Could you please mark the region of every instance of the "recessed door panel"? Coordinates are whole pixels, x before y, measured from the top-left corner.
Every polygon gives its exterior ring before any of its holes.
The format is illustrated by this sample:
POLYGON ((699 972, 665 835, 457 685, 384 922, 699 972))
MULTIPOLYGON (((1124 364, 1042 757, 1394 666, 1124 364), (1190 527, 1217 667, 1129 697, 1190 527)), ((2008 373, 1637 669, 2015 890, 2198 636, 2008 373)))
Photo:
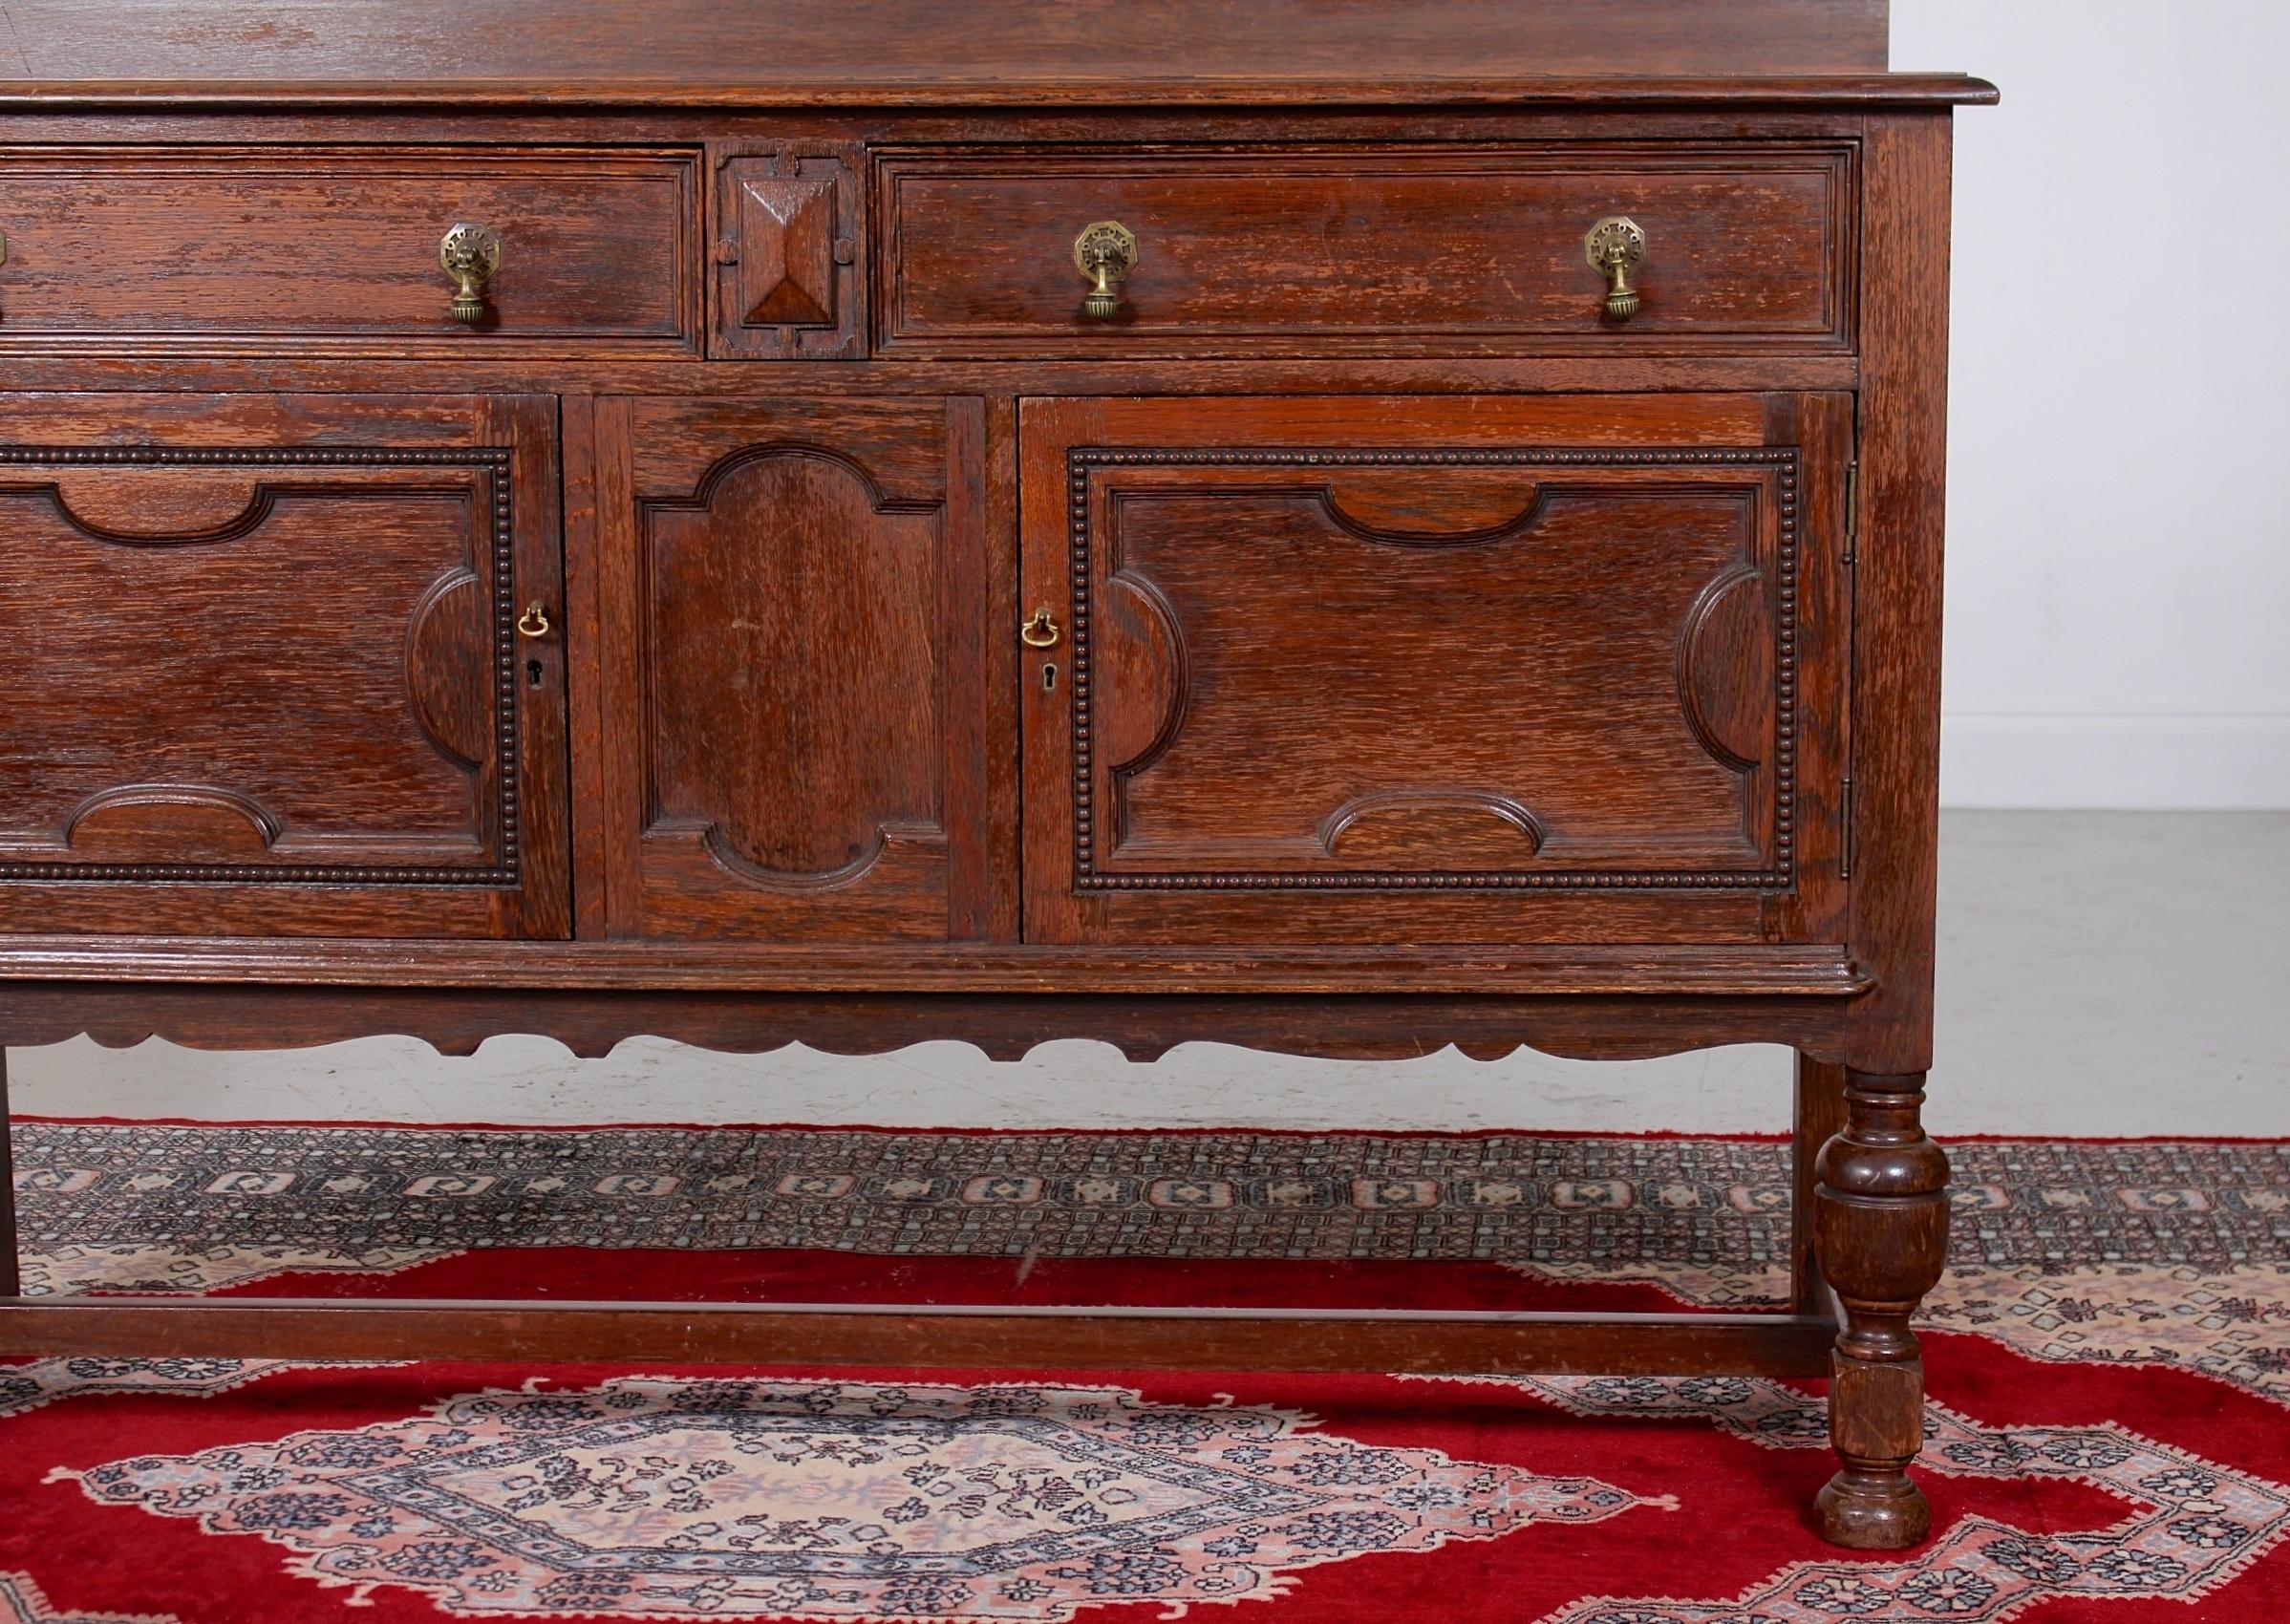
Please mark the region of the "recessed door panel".
POLYGON ((605 401, 599 416, 610 471, 604 525, 608 689, 611 927, 615 934, 767 942, 945 939, 951 932, 955 857, 977 818, 974 790, 983 755, 983 673, 974 652, 984 596, 974 466, 981 446, 974 401, 605 401))
POLYGON ((394 397, 11 396, 0 458, 0 598, 6 599, 10 716, 0 755, 0 930, 196 934, 561 935, 566 932, 564 668, 555 630, 560 580, 550 407, 540 400, 394 397))
POLYGON ((1027 688, 1028 931, 1038 939, 1317 940, 1763 940, 1811 881, 1800 811, 1809 756, 1829 771, 1835 694, 1808 675, 1833 660, 1839 572, 1808 541, 1832 534, 1843 418, 1834 403, 1712 396, 1684 399, 1034 402, 1025 420, 1028 598, 1071 629, 1064 649, 1027 688))

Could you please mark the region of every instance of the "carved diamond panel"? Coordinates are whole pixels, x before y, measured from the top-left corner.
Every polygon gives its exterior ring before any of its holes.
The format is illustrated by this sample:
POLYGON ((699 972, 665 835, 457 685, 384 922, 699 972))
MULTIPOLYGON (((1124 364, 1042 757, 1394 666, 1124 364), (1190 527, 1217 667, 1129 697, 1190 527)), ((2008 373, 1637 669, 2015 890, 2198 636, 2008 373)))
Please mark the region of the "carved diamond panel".
POLYGON ((752 176, 738 179, 739 321, 744 326, 829 326, 834 320, 833 259, 836 192, 832 182, 818 180, 781 180, 752 176))
POLYGON ((729 158, 720 164, 717 187, 716 322, 717 353, 776 358, 841 358, 862 353, 857 185, 852 166, 842 154, 785 151, 729 158))

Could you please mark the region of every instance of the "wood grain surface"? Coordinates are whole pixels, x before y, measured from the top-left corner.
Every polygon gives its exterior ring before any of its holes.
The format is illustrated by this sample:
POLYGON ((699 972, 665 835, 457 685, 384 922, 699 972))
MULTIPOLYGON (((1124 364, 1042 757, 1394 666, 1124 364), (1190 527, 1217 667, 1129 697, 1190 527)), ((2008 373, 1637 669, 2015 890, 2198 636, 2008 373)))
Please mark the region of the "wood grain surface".
POLYGON ((0 286, 0 336, 63 345, 108 333, 157 351, 259 338, 268 347, 356 348, 388 338, 403 350, 610 351, 674 355, 696 351, 699 276, 695 255, 696 162, 694 153, 500 152, 463 147, 274 149, 201 144, 157 152, 113 148, 0 154, 0 223, 9 246, 0 286), (485 318, 474 331, 452 319, 453 284, 439 266, 439 238, 462 222, 489 226, 502 238, 501 267, 485 287, 485 318))
POLYGON ((1338 6, 1294 0, 1214 6, 1196 0, 1076 0, 1052 8, 1017 0, 787 0, 744 8, 690 0, 418 0, 358 9, 353 23, 321 0, 175 0, 161 7, 124 0, 11 0, 8 73, 27 87, 181 83, 447 92, 508 88, 536 100, 597 96, 771 100, 1094 101, 1122 87, 1198 100, 1293 97, 1484 93, 1489 87, 1584 77, 1661 79, 1880 74, 1887 62, 1886 0, 1731 0, 1723 7, 1682 7, 1670 0, 1601 0, 1595 5, 1485 5, 1476 0, 1413 0, 1409 5, 1338 6))
POLYGON ((610 399, 602 404, 605 750, 615 935, 750 940, 927 940, 949 935, 952 825, 959 815, 971 836, 980 809, 952 788, 983 745, 984 694, 976 660, 960 657, 983 612, 977 485, 966 480, 959 512, 950 503, 950 404, 805 400, 727 403, 610 399))
POLYGON ((903 1368, 1365 1370, 1421 1374, 1761 1374, 1800 1378, 1822 1375, 1830 1324, 1813 1317, 1713 1314, 1615 1316, 1484 1313, 981 1308, 804 1305, 524 1304, 463 1301, 96 1303, 33 1299, 0 1304, 0 1355, 21 1355, 66 1342, 94 1356, 625 1361, 761 1365, 855 1365, 903 1368))
POLYGON ((1145 1060, 1193 1039, 1330 1057, 1644 1056, 1756 1040, 1799 1052, 1792 1317, 1543 1321, 1499 1316, 1056 1315, 610 1306, 0 1305, 0 1344, 16 1353, 910 1359, 1431 1370, 1828 1371, 1839 1468, 1815 1515, 1837 1543, 1896 1549, 1925 1528, 1912 1478, 1924 1369, 1909 1321, 1945 1250, 1947 1167, 1918 1116, 1932 1036, 1950 107, 1995 99, 1978 79, 1886 74, 1884 0, 1365 5, 991 0, 418 0, 385 7, 242 0, 11 0, 0 34, 0 1042, 290 1046, 404 1032, 459 1054, 502 1032, 545 1032, 591 1056, 633 1036, 858 1055, 952 1037, 1003 1059, 1082 1036, 1145 1060), (496 229, 504 258, 474 327, 451 321, 437 238, 460 221, 496 229), (1074 236, 1111 217, 1142 245, 1112 320, 1086 318, 1074 236), (1613 319, 1582 234, 1611 213, 1646 230, 1637 311, 1613 319))
MULTIPOLYGON (((1816 473, 1760 397, 1029 402, 1024 413, 1027 603, 1052 606, 1073 630, 1060 681, 1026 682, 1028 936, 1040 941, 1761 941, 1769 931, 1765 898, 1830 885, 1798 869, 1794 808, 1801 761, 1835 762, 1842 694, 1831 681, 1842 573, 1807 567, 1810 551, 1842 551, 1835 516, 1803 500, 1816 473), (1800 637, 1808 613, 1830 629, 1828 642, 1800 637)), ((1804 407, 1841 420, 1842 401, 1804 407)))
POLYGON ((6 399, 11 443, 0 447, 0 596, 9 604, 10 703, 0 764, 0 931, 119 930, 309 935, 546 935, 565 933, 563 671, 514 630, 523 604, 557 600, 555 483, 546 402, 424 397, 60 395, 6 399))
POLYGON ((878 161, 884 353, 954 355, 1488 353, 1519 347, 1603 353, 1696 349, 1839 351, 1850 342, 1851 145, 1805 146, 1543 147, 1506 151, 1350 148, 1329 153, 892 155, 878 161), (1140 252, 1113 321, 1085 318, 1071 246, 1083 225, 1115 219, 1137 234, 1140 252), (1605 280, 1585 262, 1584 236, 1595 221, 1629 216, 1648 236, 1639 311, 1622 325, 1604 318, 1605 280))

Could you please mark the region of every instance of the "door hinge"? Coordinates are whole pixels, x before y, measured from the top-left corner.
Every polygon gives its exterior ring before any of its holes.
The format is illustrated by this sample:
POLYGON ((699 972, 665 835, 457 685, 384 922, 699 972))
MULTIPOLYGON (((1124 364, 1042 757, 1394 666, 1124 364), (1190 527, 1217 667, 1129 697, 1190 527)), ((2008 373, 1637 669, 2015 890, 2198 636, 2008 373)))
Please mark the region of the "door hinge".
POLYGON ((1845 471, 1844 491, 1844 561, 1848 566, 1857 564, 1858 511, 1858 465, 1856 460, 1848 463, 1845 471))
POLYGON ((1851 878, 1854 853, 1854 791, 1852 779, 1847 775, 1841 780, 1840 812, 1841 833, 1839 878, 1851 878))

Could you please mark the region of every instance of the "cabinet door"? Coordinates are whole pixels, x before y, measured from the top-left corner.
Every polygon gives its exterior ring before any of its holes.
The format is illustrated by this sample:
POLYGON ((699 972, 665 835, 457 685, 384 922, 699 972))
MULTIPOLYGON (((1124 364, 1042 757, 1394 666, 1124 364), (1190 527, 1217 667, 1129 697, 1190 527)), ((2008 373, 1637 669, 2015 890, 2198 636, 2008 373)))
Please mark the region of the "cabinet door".
POLYGON ((1839 532, 1851 416, 1844 396, 1683 396, 1030 401, 1022 417, 1025 608, 1046 609, 1064 636, 1026 663, 1024 763, 1026 929, 1031 940, 1191 943, 1706 942, 1842 939, 1837 832, 1846 610, 1839 532))
POLYGON ((8 706, 0 716, 0 931, 229 935, 557 936, 567 931, 563 666, 557 638, 518 633, 526 604, 557 619, 560 573, 552 403, 526 398, 85 395, 10 395, 0 405, 0 605, 4 605, 8 706))
POLYGON ((601 623, 607 668, 606 770, 609 924, 614 936, 796 942, 930 940, 967 934, 983 881, 979 840, 986 768, 981 409, 976 401, 605 399, 598 406, 601 623))

